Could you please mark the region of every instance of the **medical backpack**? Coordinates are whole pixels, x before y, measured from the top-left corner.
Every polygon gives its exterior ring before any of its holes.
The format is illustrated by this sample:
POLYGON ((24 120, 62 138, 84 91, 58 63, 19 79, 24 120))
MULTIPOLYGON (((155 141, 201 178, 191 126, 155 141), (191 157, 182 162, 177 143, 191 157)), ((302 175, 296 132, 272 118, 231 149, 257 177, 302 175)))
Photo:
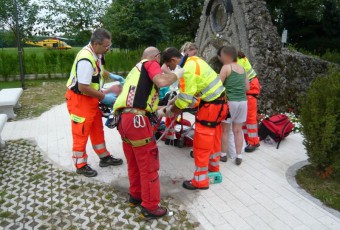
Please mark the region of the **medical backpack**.
POLYGON ((276 142, 278 142, 277 147, 278 150, 281 141, 285 138, 293 131, 294 125, 285 114, 279 114, 279 115, 275 115, 265 119, 260 124, 258 132, 260 140, 266 139, 268 135, 269 136, 276 142))

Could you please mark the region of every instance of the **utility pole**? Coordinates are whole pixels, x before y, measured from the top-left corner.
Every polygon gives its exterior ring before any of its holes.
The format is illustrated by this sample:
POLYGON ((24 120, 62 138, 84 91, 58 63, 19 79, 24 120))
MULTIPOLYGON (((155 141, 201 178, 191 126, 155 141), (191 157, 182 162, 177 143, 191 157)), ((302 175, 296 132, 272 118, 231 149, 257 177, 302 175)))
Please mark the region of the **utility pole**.
POLYGON ((24 74, 23 57, 23 51, 21 45, 20 38, 20 34, 18 18, 18 11, 17 4, 16 0, 13 0, 14 12, 15 21, 16 25, 16 35, 17 39, 18 55, 19 60, 20 74, 21 84, 23 89, 26 89, 25 84, 24 74))

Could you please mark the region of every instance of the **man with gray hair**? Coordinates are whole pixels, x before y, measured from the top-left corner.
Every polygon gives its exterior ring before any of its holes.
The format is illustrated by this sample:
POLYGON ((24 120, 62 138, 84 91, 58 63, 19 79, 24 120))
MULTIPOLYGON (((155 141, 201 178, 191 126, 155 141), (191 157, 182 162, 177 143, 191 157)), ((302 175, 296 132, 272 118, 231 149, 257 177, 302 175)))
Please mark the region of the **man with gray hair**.
POLYGON ((111 48, 111 35, 106 29, 97 29, 92 35, 90 43, 82 49, 78 53, 73 64, 67 86, 66 98, 68 111, 69 110, 72 129, 73 147, 73 158, 77 173, 89 177, 93 177, 97 175, 96 170, 92 169, 87 163, 86 145, 89 137, 90 137, 93 149, 100 159, 99 167, 103 167, 120 165, 123 163, 122 159, 114 158, 107 150, 105 144, 101 110, 99 108, 99 101, 111 107, 118 96, 112 93, 104 94, 101 90, 103 83, 103 77, 109 77, 114 80, 118 81, 123 85, 124 79, 120 76, 110 73, 104 69, 104 54, 111 48))

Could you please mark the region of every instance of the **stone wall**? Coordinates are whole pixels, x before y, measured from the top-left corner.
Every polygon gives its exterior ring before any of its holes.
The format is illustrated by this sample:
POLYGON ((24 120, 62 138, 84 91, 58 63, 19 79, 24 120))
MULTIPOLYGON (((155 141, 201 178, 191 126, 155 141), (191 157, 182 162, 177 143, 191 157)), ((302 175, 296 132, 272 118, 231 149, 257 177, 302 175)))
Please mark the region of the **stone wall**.
POLYGON ((197 33, 196 42, 200 49, 200 53, 218 72, 221 66, 216 56, 216 52, 219 47, 223 45, 232 45, 241 50, 246 54, 251 61, 254 68, 258 74, 262 87, 259 107, 261 112, 269 113, 277 111, 284 112, 289 108, 296 109, 298 105, 298 100, 299 96, 305 93, 313 79, 317 76, 327 74, 330 64, 325 61, 281 48, 281 40, 276 28, 272 23, 270 14, 266 6, 265 1, 259 0, 206 0, 201 18, 200 27, 197 33))

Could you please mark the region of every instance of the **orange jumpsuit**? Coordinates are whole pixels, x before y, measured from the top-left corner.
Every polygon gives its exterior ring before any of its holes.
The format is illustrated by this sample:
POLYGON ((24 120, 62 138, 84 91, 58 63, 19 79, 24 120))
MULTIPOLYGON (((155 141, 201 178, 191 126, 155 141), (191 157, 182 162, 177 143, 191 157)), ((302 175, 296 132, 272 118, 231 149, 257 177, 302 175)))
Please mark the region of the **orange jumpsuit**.
POLYGON ((187 59, 184 65, 185 72, 183 77, 180 81, 180 92, 174 104, 180 109, 184 109, 194 102, 194 97, 200 98, 200 105, 196 117, 196 121, 193 147, 195 164, 196 168, 193 179, 191 181, 196 188, 204 188, 209 186, 208 171, 215 172, 219 172, 219 162, 221 147, 221 136, 222 134, 221 121, 225 119, 227 114, 227 107, 225 94, 225 90, 216 72, 202 59, 194 56, 187 59))
POLYGON ((102 158, 110 155, 106 148, 105 144, 103 126, 102 117, 102 113, 98 106, 98 99, 89 97, 81 94, 76 94, 71 90, 67 90, 66 96, 67 102, 67 107, 70 114, 76 114, 77 116, 85 118, 84 122, 78 122, 71 120, 72 133, 73 143, 73 159, 76 167, 80 168, 86 165, 87 163, 86 145, 89 137, 90 137, 93 149, 97 154, 100 158, 102 158))
POLYGON ((257 111, 257 98, 260 93, 260 85, 259 81, 257 77, 256 77, 251 80, 250 81, 250 89, 247 91, 248 109, 246 124, 245 128, 244 126, 244 131, 245 139, 249 145, 255 146, 259 144, 258 130, 257 111))
POLYGON ((102 60, 97 57, 94 53, 91 46, 88 45, 79 51, 73 65, 67 85, 68 89, 65 96, 67 101, 67 107, 70 114, 72 131, 73 145, 73 158, 76 168, 80 168, 86 165, 87 163, 86 145, 89 137, 90 137, 93 149, 101 159, 110 155, 106 148, 105 144, 101 109, 99 109, 99 99, 87 96, 81 93, 78 88, 78 80, 76 68, 79 61, 86 60, 92 64, 93 69, 92 78, 90 86, 91 87, 96 90, 100 90, 101 86, 104 69, 102 64, 102 60))

